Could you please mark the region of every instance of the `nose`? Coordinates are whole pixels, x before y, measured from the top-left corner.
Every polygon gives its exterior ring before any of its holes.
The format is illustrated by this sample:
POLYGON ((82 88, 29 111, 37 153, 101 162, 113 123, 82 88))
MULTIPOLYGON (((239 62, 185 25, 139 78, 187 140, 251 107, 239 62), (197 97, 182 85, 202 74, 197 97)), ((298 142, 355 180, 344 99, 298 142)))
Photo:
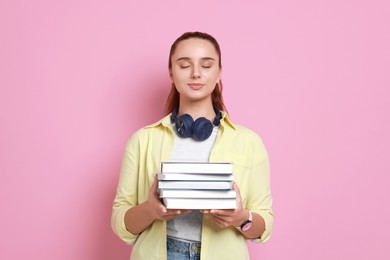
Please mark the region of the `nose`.
POLYGON ((192 77, 193 79, 197 79, 201 77, 199 76, 201 75, 197 74, 194 73, 192 77))
POLYGON ((200 73, 199 69, 195 68, 193 69, 192 78, 195 79, 196 79, 200 78, 200 73))

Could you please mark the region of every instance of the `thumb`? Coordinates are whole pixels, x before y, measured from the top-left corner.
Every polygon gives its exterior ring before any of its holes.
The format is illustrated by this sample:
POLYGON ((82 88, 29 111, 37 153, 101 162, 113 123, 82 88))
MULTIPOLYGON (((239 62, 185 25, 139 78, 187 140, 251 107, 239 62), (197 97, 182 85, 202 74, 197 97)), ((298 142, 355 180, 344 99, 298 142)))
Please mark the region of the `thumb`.
POLYGON ((235 183, 237 182, 233 182, 233 190, 237 191, 236 192, 236 193, 240 193, 240 190, 237 184, 235 183))
POLYGON ((158 181, 157 173, 154 177, 153 184, 152 182, 152 187, 157 187, 158 181))
POLYGON ((241 207, 242 203, 242 200, 239 187, 238 186, 235 181, 233 184, 233 190, 237 191, 236 192, 236 198, 238 207, 241 207))
POLYGON ((154 178, 153 182, 150 188, 150 191, 154 193, 155 194, 157 194, 158 186, 158 181, 157 174, 154 178))

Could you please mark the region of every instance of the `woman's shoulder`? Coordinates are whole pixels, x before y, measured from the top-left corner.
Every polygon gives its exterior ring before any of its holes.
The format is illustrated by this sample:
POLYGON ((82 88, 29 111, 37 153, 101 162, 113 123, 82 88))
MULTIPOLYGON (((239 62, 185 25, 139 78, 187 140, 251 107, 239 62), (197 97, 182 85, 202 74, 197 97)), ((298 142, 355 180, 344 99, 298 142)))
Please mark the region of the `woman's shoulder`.
POLYGON ((255 130, 243 125, 239 124, 233 124, 234 128, 232 128, 225 132, 222 136, 223 141, 225 148, 235 155, 233 156, 239 156, 244 154, 250 161, 250 158, 257 161, 268 157, 267 150, 263 141, 259 133, 255 130))
POLYGON ((234 123, 235 133, 237 135, 241 137, 245 137, 252 140, 254 139, 258 139, 260 140, 262 139, 259 133, 256 131, 246 126, 239 124, 234 123))
POLYGON ((153 123, 145 126, 136 130, 131 136, 130 138, 132 139, 136 138, 136 139, 149 137, 151 135, 162 133, 163 133, 165 129, 169 127, 170 123, 170 116, 168 115, 153 123))
POLYGON ((234 125, 236 129, 237 132, 244 133, 252 135, 257 135, 257 132, 256 132, 252 129, 246 126, 239 124, 234 123, 234 125))
POLYGON ((225 129, 229 129, 228 132, 233 133, 231 134, 242 136, 246 136, 250 138, 260 138, 260 136, 257 132, 252 129, 240 124, 241 123, 232 122, 232 121, 228 115, 229 114, 224 113, 223 120, 224 121, 223 124, 225 129))

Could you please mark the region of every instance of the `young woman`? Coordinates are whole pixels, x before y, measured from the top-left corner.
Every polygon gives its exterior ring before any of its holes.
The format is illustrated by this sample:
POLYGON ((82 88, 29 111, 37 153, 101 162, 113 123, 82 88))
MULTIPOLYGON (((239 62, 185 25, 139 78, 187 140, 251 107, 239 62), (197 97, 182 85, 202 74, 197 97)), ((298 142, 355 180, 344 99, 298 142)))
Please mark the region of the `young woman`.
POLYGON ((246 240, 261 242, 267 241, 271 235, 273 220, 271 207, 272 201, 270 191, 269 164, 267 152, 259 136, 254 132, 244 127, 232 123, 228 116, 222 99, 221 64, 221 51, 218 43, 211 35, 199 32, 187 32, 178 38, 171 47, 169 58, 169 74, 172 81, 172 88, 167 101, 167 116, 161 120, 138 131, 131 137, 126 147, 116 197, 113 204, 112 229, 124 242, 134 244, 130 259, 241 259, 249 259, 246 240), (226 210, 180 210, 166 209, 159 199, 156 175, 160 170, 161 162, 168 161, 233 162, 234 182, 233 187, 237 194, 237 208, 226 210), (208 126, 204 128, 200 127, 197 121, 202 121, 208 126))

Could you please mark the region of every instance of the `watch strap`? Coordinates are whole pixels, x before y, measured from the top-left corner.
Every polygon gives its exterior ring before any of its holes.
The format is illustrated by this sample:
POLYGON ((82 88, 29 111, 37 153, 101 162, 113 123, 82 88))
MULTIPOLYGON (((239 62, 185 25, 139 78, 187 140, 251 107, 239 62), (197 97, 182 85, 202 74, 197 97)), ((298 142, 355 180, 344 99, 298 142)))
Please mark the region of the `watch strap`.
POLYGON ((248 220, 244 221, 240 226, 240 228, 242 231, 246 224, 253 222, 252 221, 252 217, 253 217, 251 212, 249 210, 248 213, 249 211, 249 216, 248 220))

